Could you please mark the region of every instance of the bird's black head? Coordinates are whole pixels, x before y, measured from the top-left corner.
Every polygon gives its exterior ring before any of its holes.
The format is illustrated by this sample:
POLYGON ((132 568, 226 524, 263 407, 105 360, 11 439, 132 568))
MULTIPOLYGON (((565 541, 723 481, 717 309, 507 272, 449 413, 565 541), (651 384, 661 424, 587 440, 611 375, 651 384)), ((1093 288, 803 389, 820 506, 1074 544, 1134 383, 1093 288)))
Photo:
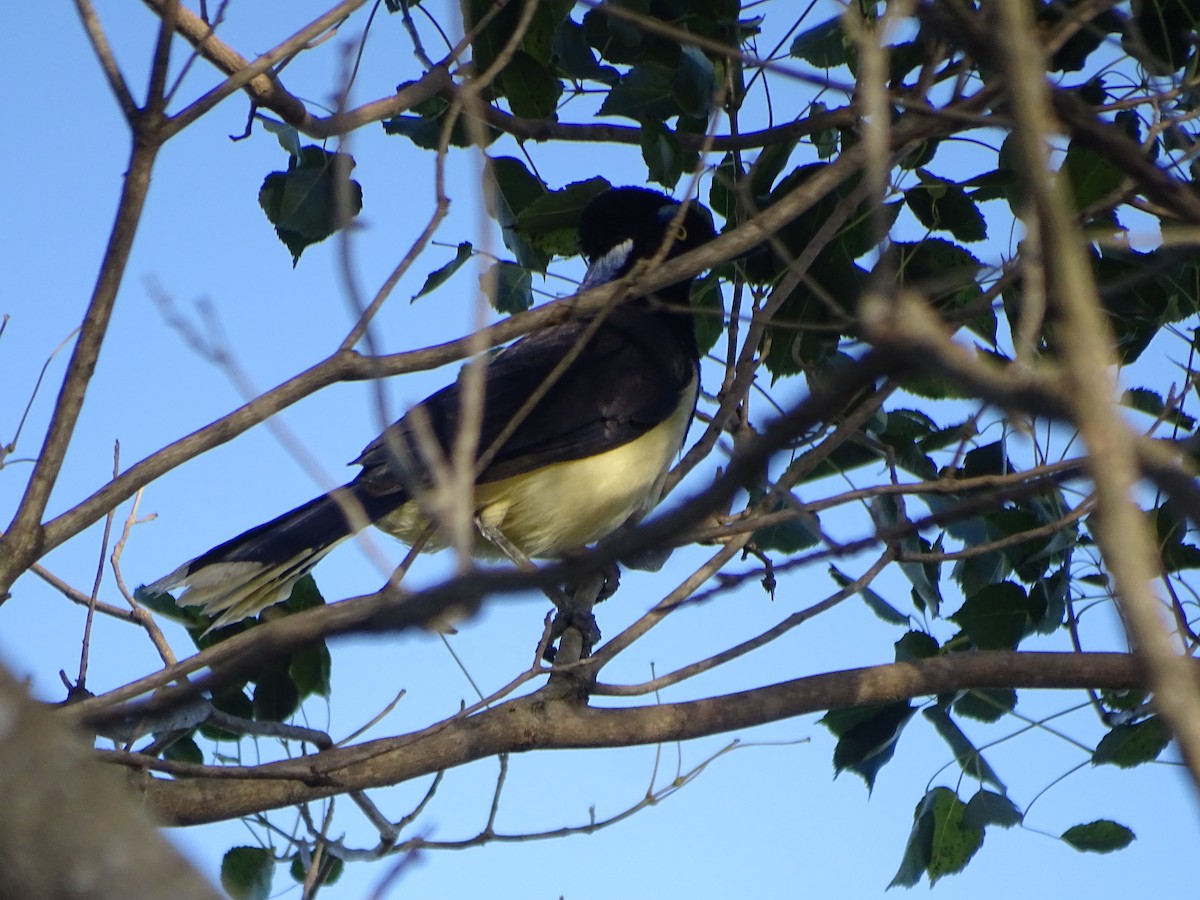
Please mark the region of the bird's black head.
MULTIPOLYGON (((582 286, 586 288, 617 279, 628 273, 638 261, 652 257, 667 239, 680 205, 677 201, 656 191, 635 187, 612 188, 596 197, 582 209, 579 226, 579 247, 590 267, 582 286)), ((674 257, 699 247, 716 236, 711 214, 704 206, 692 202, 674 233, 666 258, 674 257)))

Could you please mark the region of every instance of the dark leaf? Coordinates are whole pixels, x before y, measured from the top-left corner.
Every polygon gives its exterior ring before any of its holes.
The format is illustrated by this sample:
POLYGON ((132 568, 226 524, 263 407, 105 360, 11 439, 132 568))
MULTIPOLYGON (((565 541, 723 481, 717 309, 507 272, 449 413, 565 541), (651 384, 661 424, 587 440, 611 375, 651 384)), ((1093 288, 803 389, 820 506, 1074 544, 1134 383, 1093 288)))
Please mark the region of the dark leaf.
POLYGON ((737 209, 735 188, 738 178, 738 171, 736 167, 736 162, 732 154, 726 154, 713 172, 708 200, 708 204, 714 213, 731 222, 736 221, 735 217, 737 209))
POLYGON ((684 155, 674 134, 660 123, 654 120, 648 120, 640 127, 640 144, 642 155, 647 167, 649 180, 672 190, 684 171, 684 155))
POLYGON ((558 78, 547 69, 546 65, 523 51, 517 51, 499 76, 503 92, 514 115, 526 118, 550 121, 557 121, 556 108, 563 89, 558 78))
POLYGON ((930 879, 931 885, 946 875, 961 871, 982 845, 983 828, 966 821, 966 805, 961 802, 953 791, 944 787, 937 787, 927 793, 914 811, 914 823, 901 865, 889 887, 900 886, 912 887, 918 882, 922 873, 926 873, 930 879))
POLYGON ((724 333, 724 301, 720 286, 720 278, 716 272, 709 272, 695 282, 691 294, 691 305, 694 317, 694 329, 698 349, 702 355, 710 352, 724 333))
POLYGON ((1107 248, 1095 263, 1095 273, 1103 304, 1107 311, 1117 340, 1117 348, 1124 365, 1136 360, 1164 325, 1179 321, 1200 312, 1200 263, 1195 254, 1177 252, 1170 248, 1160 248, 1147 254, 1107 248))
POLYGON ((907 701, 895 703, 831 711, 819 721, 839 737, 833 756, 835 772, 839 773, 847 769, 861 776, 871 791, 878 772, 893 756, 896 744, 905 725, 916 711, 907 701))
POLYGON ((1062 568, 1043 578, 1039 579, 1034 583, 1030 593, 1031 607, 1031 617, 1034 628, 1039 634, 1051 634, 1061 626, 1064 620, 1070 587, 1070 579, 1066 569, 1062 568))
POLYGON ((1063 167, 1077 210, 1083 211, 1114 192, 1121 184, 1124 177, 1122 170, 1108 158, 1073 140, 1068 147, 1063 167))
MULTIPOLYGON (((882 620, 891 624, 907 625, 908 621, 908 616, 900 612, 869 587, 863 587, 858 592, 871 611, 882 620)), ((831 577, 839 586, 844 588, 855 581, 831 565, 828 570, 831 577)))
POLYGON ((1016 691, 1010 688, 996 688, 992 689, 971 689, 955 700, 953 705, 954 713, 985 722, 995 722, 1015 708, 1017 700, 1016 691))
POLYGON ((298 157, 291 158, 287 172, 273 172, 265 178, 259 193, 259 203, 282 241, 291 251, 294 266, 304 249, 325 239, 344 226, 360 212, 362 207, 362 188, 348 176, 354 165, 354 159, 346 154, 332 153, 315 146, 303 147, 298 157))
MULTIPOLYGON (((331 885, 336 883, 340 878, 344 870, 344 860, 326 853, 321 858, 319 874, 314 882, 319 885, 331 885)), ((300 854, 298 853, 293 856, 289 869, 289 873, 295 882, 305 883, 308 873, 300 854)))
POLYGON ((982 829, 989 824, 1005 828, 1020 824, 1023 820, 1023 814, 1011 800, 1005 796, 981 788, 967 803, 963 818, 964 825, 982 829))
POLYGON ((134 598, 139 603, 157 614, 181 623, 192 628, 207 628, 207 620, 193 607, 180 607, 169 593, 162 593, 150 591, 143 585, 135 589, 134 598))
POLYGON ((1184 67, 1188 60, 1193 44, 1200 12, 1194 0, 1144 0, 1133 5, 1135 13, 1124 35, 1122 43, 1125 49, 1156 75, 1168 75, 1184 67))
MULTIPOLYGON (((1068 39, 1054 52, 1048 67, 1050 71, 1079 71, 1083 69, 1089 56, 1104 43, 1107 33, 1122 31, 1122 18, 1111 11, 1105 11, 1097 15, 1091 16, 1084 26, 1075 29, 1068 39)), ((1053 1, 1043 6, 1038 13, 1038 22, 1050 26, 1059 26, 1065 18, 1071 15, 1070 10, 1053 1)))
MULTIPOLYGON (((214 708, 231 716, 247 720, 252 720, 254 711, 252 701, 246 695, 242 686, 234 688, 228 688, 213 697, 212 701, 214 708)), ((205 724, 200 727, 200 734, 212 740, 238 740, 242 735, 221 729, 211 725, 205 724)))
POLYGON ((331 657, 325 642, 321 640, 301 648, 293 653, 288 673, 298 692, 300 701, 313 694, 330 697, 331 657))
POLYGON ((1006 581, 988 586, 968 597, 960 609, 948 618, 963 628, 973 645, 979 649, 1014 649, 1029 630, 1030 602, 1025 590, 1016 583, 1006 581))
POLYGON ((912 887, 917 884, 930 863, 934 829, 935 825, 933 811, 938 792, 946 789, 938 788, 926 793, 914 811, 914 823, 910 833, 899 869, 888 887, 912 887))
POLYGON ((172 761, 189 763, 199 765, 204 763, 204 754, 190 735, 186 735, 172 742, 163 752, 163 758, 172 761))
POLYGON ((471 258, 473 251, 473 246, 470 241, 459 242, 454 259, 429 274, 421 290, 412 297, 413 301, 431 292, 443 284, 471 258))
POLYGON ((834 17, 798 35, 793 41, 789 50, 789 56, 802 59, 819 68, 831 68, 848 63, 847 45, 850 39, 844 33, 840 17, 834 17))
POLYGON ((940 651, 940 647, 936 639, 924 632, 914 631, 909 631, 894 643, 896 662, 911 660, 932 658, 938 655, 940 651))
POLYGON ((1006 455, 1005 442, 1001 440, 969 450, 963 458, 962 469, 963 478, 971 478, 990 475, 1003 475, 1011 473, 1011 466, 1006 455))
POLYGON ((673 79, 674 98, 683 115, 698 119, 707 120, 711 113, 714 93, 716 89, 715 76, 712 62, 697 47, 685 44, 681 47, 680 60, 673 79))
POLYGON ((947 743, 961 768, 968 776, 984 783, 989 783, 1001 791, 1006 789, 1003 783, 978 750, 953 720, 945 709, 939 706, 923 709, 923 715, 932 723, 939 734, 947 743))
POLYGON ((270 894, 275 862, 270 850, 258 847, 235 847, 226 852, 222 860, 221 869, 221 884, 232 900, 267 900, 270 894))
POLYGON ((610 91, 598 111, 598 115, 622 116, 640 121, 653 120, 661 121, 684 113, 675 96, 675 71, 671 68, 657 63, 649 62, 633 66, 610 91))
POLYGON ((1158 716, 1153 716, 1140 722, 1115 726, 1102 738, 1093 754, 1093 764, 1111 764, 1123 768, 1131 768, 1156 759, 1170 742, 1170 735, 1158 716))
POLYGON ((252 701, 254 718, 259 721, 283 721, 291 717, 299 707, 301 697, 296 684, 289 673, 290 659, 285 659, 273 665, 268 665, 257 675, 252 701))
MULTIPOLYGON (((782 498, 773 496, 763 505, 763 512, 767 514, 787 510, 797 511, 795 519, 758 529, 754 532, 753 541, 758 548, 765 551, 774 550, 787 554, 793 554, 813 546, 821 541, 820 525, 816 515, 802 511, 800 502, 794 498, 789 502, 782 498)), ((751 491, 751 503, 758 503, 762 493, 751 491)))
POLYGON ((544 184, 526 168, 521 160, 510 157, 492 158, 486 170, 484 198, 489 211, 501 227, 504 244, 515 256, 519 264, 533 271, 544 272, 551 256, 533 245, 516 227, 518 215, 535 201, 549 193, 544 184))
POLYGON ((1135 835, 1130 829, 1111 820, 1097 820, 1090 823, 1074 826, 1068 829, 1061 835, 1061 839, 1077 850, 1086 852, 1107 853, 1125 848, 1135 839, 1135 835))
POLYGON ((931 230, 948 231, 958 239, 967 242, 986 240, 987 233, 985 220, 972 198, 968 197, 960 185, 933 175, 923 170, 917 171, 921 184, 906 191, 905 196, 906 201, 921 223, 931 230))
POLYGON ((1154 391, 1143 387, 1126 389, 1121 401, 1125 405, 1169 424, 1175 425, 1188 431, 1196 430, 1196 422, 1194 418, 1183 413, 1176 407, 1168 409, 1161 395, 1154 391))

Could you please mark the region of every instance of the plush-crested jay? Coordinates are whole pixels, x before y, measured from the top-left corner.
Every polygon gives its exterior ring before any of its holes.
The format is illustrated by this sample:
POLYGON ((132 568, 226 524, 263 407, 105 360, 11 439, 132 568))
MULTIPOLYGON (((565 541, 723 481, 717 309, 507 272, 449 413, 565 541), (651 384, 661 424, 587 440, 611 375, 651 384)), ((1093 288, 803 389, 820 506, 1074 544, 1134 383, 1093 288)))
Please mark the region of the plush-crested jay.
MULTIPOLYGON (((473 514, 481 532, 497 533, 529 558, 554 558, 586 546, 645 514, 659 501, 668 469, 681 448, 697 402, 699 366, 689 301, 690 279, 629 299, 606 312, 599 324, 587 317, 531 334, 490 357, 483 367, 483 400, 479 428, 473 514), (578 355, 554 378, 553 372, 574 348, 578 355), (543 394, 531 407, 526 402, 538 390, 543 394)), ((350 483, 212 548, 147 587, 157 593, 185 587, 176 600, 215 618, 213 628, 240 620, 288 597, 294 584, 334 547, 370 524, 410 544, 426 539, 426 550, 445 546, 418 498, 431 481, 427 461, 432 437, 439 453, 448 454, 459 430, 463 389, 458 381, 429 396, 368 445, 355 462, 363 469, 350 483)), ((694 203, 678 222, 679 203, 660 193, 626 186, 606 191, 585 205, 579 220, 579 247, 589 266, 583 288, 618 279, 666 247, 669 258, 697 247, 715 235, 710 214, 694 203)), ((480 539, 477 550, 496 556, 495 544, 480 539)))

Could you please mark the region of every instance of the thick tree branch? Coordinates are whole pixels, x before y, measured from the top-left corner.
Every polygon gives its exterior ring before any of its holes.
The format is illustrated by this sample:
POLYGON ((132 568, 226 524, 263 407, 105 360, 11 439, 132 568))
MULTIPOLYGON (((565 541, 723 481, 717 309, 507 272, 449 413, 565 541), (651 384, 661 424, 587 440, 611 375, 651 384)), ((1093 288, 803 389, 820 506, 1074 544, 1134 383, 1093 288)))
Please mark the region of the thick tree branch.
POLYGON ((380 740, 311 757, 266 765, 257 770, 258 777, 160 780, 144 774, 135 784, 146 804, 162 822, 173 825, 200 824, 296 804, 355 790, 390 785, 500 753, 547 749, 620 747, 686 740, 753 726, 827 709, 895 701, 972 688, 1136 688, 1144 685, 1136 658, 1121 654, 1029 653, 992 651, 960 654, 800 678, 767 687, 688 702, 632 708, 597 709, 566 699, 549 701, 539 694, 513 700, 469 718, 452 720, 442 728, 414 740, 406 737, 380 740))
POLYGON ((0 665, 0 794, 5 798, 0 807, 0 896, 15 898, 54 898, 64 900, 122 897, 126 900, 156 900, 165 896, 185 900, 216 900, 220 895, 197 874, 133 803, 123 779, 98 764, 88 751, 83 736, 66 728, 42 706, 33 702, 13 676, 0 665))

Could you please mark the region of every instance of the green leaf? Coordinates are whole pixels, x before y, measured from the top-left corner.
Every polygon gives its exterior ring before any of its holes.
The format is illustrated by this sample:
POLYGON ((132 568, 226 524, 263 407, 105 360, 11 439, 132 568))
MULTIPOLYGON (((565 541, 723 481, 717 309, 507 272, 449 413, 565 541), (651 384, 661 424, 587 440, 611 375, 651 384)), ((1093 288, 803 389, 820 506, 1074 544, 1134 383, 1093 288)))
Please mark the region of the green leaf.
POLYGON ((988 586, 968 597, 960 609, 948 618, 962 628, 974 646, 980 649, 1014 649, 1029 630, 1030 601, 1023 587, 1013 582, 1007 581, 988 586))
POLYGON ((330 697, 331 657, 324 640, 307 645, 293 653, 288 673, 298 692, 300 701, 313 694, 330 697))
POLYGON ((561 82, 546 66, 525 52, 518 50, 502 71, 498 79, 514 116, 549 121, 557 121, 556 108, 563 89, 561 82))
MULTIPOLYGON (((435 150, 439 148, 446 117, 452 105, 442 97, 433 97, 413 107, 413 111, 417 115, 401 114, 381 122, 385 134, 407 137, 420 149, 435 150)), ((482 140, 482 146, 488 146, 501 135, 501 131, 483 120, 468 121, 468 113, 461 108, 451 126, 447 141, 449 147, 468 147, 482 140)), ((409 82, 398 85, 398 90, 408 86, 409 82)))
POLYGON ((736 160, 731 153, 727 153, 713 172, 708 199, 708 204, 714 213, 731 222, 736 221, 737 204, 735 187, 739 177, 736 160))
POLYGON ((134 600, 153 612, 177 622, 182 623, 190 628, 198 628, 202 630, 207 627, 207 619, 199 613, 195 607, 182 607, 177 604, 173 596, 168 593, 151 591, 143 585, 134 590, 134 600))
POLYGON ((1183 413, 1177 408, 1168 409, 1161 395, 1155 391, 1142 387, 1127 389, 1121 399, 1122 404, 1170 424, 1175 425, 1189 431, 1195 430, 1197 422, 1194 418, 1183 413))
POLYGON ((314 145, 302 148, 299 156, 291 158, 287 172, 273 172, 266 177, 259 192, 259 203, 280 239, 291 252, 294 266, 307 246, 322 241, 347 224, 362 210, 362 187, 348 176, 355 163, 348 154, 332 153, 314 145))
POLYGON ((672 190, 684 171, 684 155, 674 134, 656 120, 648 120, 642 123, 640 130, 640 144, 643 158, 647 167, 649 180, 672 190))
POLYGON ((204 754, 195 741, 190 735, 186 735, 172 742, 163 752, 163 759, 200 765, 204 763, 204 754))
POLYGON ((546 192, 533 199, 518 212, 515 218, 515 228, 518 234, 540 253, 548 255, 571 256, 577 254, 577 231, 580 214, 588 202, 611 187, 607 180, 598 177, 572 183, 558 190, 546 192))
MULTIPOLYGON (((315 883, 321 885, 331 885, 336 883, 342 875, 345 867, 344 861, 327 853, 322 856, 320 864, 320 870, 315 883)), ((304 884, 308 873, 300 854, 296 853, 292 858, 289 868, 289 873, 295 882, 304 884)))
POLYGON ((922 224, 934 231, 948 231, 960 240, 970 242, 986 240, 987 234, 985 219, 974 202, 959 185, 918 168, 917 173, 922 184, 905 191, 905 200, 922 224))
POLYGON ((1102 738, 1093 754, 1092 764, 1112 764, 1122 768, 1131 768, 1156 759, 1170 742, 1171 736, 1157 715, 1137 723, 1117 725, 1102 738))
POLYGON ((1073 140, 1068 146, 1062 169, 1065 174, 1077 210, 1083 211, 1120 188, 1124 176, 1123 171, 1107 157, 1073 140))
POLYGON ((1008 797, 981 788, 967 803, 963 819, 964 824, 981 829, 988 825, 995 825, 1006 828, 1022 823, 1024 815, 1008 797))
POLYGON ((914 887, 928 867, 931 857, 934 828, 933 808, 937 798, 935 791, 945 790, 943 787, 926 793, 914 810, 914 823, 907 841, 901 863, 896 874, 887 887, 914 887))
POLYGON ((953 791, 944 787, 937 787, 926 793, 914 811, 914 825, 909 837, 901 864, 889 887, 901 886, 912 887, 918 882, 922 873, 927 874, 932 884, 946 875, 961 871, 982 845, 983 828, 966 820, 966 805, 961 802, 953 791))
POLYGON ((532 271, 544 272, 552 254, 539 249, 517 228, 518 215, 535 201, 549 193, 545 185, 527 169, 521 160, 511 157, 492 158, 486 170, 484 197, 489 211, 501 227, 504 244, 515 256, 518 263, 532 271))
MULTIPOLYGON (((252 701, 246 695, 242 686, 228 688, 213 696, 212 701, 214 708, 231 716, 247 720, 252 719, 254 713, 252 701)), ((239 740, 241 735, 208 724, 200 725, 200 733, 211 740, 239 740)))
POLYGON ((1128 712, 1137 709, 1146 703, 1148 696, 1146 692, 1138 689, 1118 690, 1105 689, 1100 692, 1101 699, 1105 707, 1110 710, 1128 712))
POLYGON ((725 331, 724 308, 724 300, 720 285, 720 276, 715 272, 709 272, 694 283, 690 300, 694 315, 693 322, 697 346, 702 356, 711 351, 725 331))
POLYGON ((819 68, 833 68, 848 63, 847 46, 849 39, 844 33, 840 17, 834 17, 798 35, 793 41, 789 50, 789 56, 802 59, 819 68))
POLYGON ((1111 820, 1097 820, 1090 823, 1073 826, 1061 834, 1061 839, 1077 850, 1085 852, 1106 853, 1126 848, 1136 837, 1132 830, 1111 820))
POLYGON ((1004 439, 989 444, 976 447, 966 453, 963 459, 962 472, 964 478, 973 478, 991 475, 1005 475, 1011 472, 1012 468, 1006 454, 1004 439))
POLYGON ((673 80, 674 100, 684 116, 706 120, 711 114, 716 85, 713 64, 697 47, 689 44, 681 46, 680 58, 673 80))
POLYGON ((909 631, 894 643, 896 662, 919 659, 935 658, 940 652, 940 647, 936 639, 924 632, 916 631, 909 631))
POLYGON ((995 722, 1015 708, 1017 700, 1016 691, 1010 688, 995 688, 993 689, 971 689, 954 701, 953 708, 956 714, 985 722, 995 722))
POLYGON ((235 847, 226 852, 222 860, 221 869, 221 885, 233 900, 266 900, 270 895, 275 862, 270 850, 258 847, 235 847))
POLYGON ((941 877, 961 871, 980 848, 983 841, 983 829, 965 822, 966 805, 962 803, 954 792, 946 788, 934 788, 936 796, 933 807, 934 825, 929 863, 926 869, 932 887, 941 877))
POLYGON ((296 684, 289 674, 290 660, 285 660, 283 664, 270 665, 257 675, 252 701, 254 719, 261 721, 283 721, 291 717, 299 707, 300 695, 296 684))
POLYGON ((967 775, 981 782, 989 783, 1004 792, 1006 787, 978 750, 953 720, 945 709, 939 706, 923 709, 923 715, 932 723, 939 734, 946 742, 955 756, 956 761, 967 775))
POLYGON ((494 309, 502 313, 511 314, 529 309, 533 302, 530 270, 511 262, 500 261, 492 264, 480 278, 481 287, 494 309))
POLYGON ((473 246, 470 241, 459 242, 454 259, 430 273, 420 291, 412 297, 412 302, 441 286, 471 258, 473 251, 473 246))
POLYGON ((1182 68, 1187 64, 1194 39, 1200 12, 1194 0, 1143 0, 1133 6, 1135 13, 1122 40, 1123 48, 1136 58, 1155 75, 1168 75, 1182 68))
POLYGON ((1146 253, 1105 248, 1103 255, 1094 258, 1096 280, 1101 289, 1101 298, 1115 335, 1121 364, 1127 364, 1137 359, 1165 324, 1184 320, 1200 311, 1200 261, 1194 253, 1177 251, 1171 248, 1162 248, 1146 253))
MULTIPOLYGON (((940 592, 940 567, 937 563, 905 562, 899 564, 899 568, 912 585, 914 600, 921 608, 927 609, 936 617, 939 613, 942 600, 940 592)), ((902 498, 885 495, 877 498, 870 504, 869 511, 875 523, 883 529, 892 529, 909 522, 902 498)), ((932 548, 924 538, 909 536, 899 541, 900 549, 906 552, 927 552, 932 548)))
POLYGON ((1050 575, 1035 582, 1030 593, 1031 607, 1031 617, 1035 630, 1040 634, 1052 634, 1063 624, 1070 587, 1070 578, 1065 567, 1057 570, 1050 575))
POLYGON ((819 721, 839 738, 834 750, 833 761, 836 774, 847 769, 861 776, 871 791, 879 771, 892 757, 901 732, 916 710, 907 701, 830 711, 819 721))
MULTIPOLYGON (((790 503, 782 497, 773 495, 763 506, 762 512, 767 514, 789 510, 796 511, 797 515, 794 519, 758 529, 754 532, 753 542, 761 550, 776 550, 786 554, 793 554, 816 545, 821 539, 820 524, 816 515, 802 510, 802 504, 794 496, 790 503)), ((751 490, 750 495, 750 504, 757 504, 763 501, 763 493, 759 490, 751 490)))

